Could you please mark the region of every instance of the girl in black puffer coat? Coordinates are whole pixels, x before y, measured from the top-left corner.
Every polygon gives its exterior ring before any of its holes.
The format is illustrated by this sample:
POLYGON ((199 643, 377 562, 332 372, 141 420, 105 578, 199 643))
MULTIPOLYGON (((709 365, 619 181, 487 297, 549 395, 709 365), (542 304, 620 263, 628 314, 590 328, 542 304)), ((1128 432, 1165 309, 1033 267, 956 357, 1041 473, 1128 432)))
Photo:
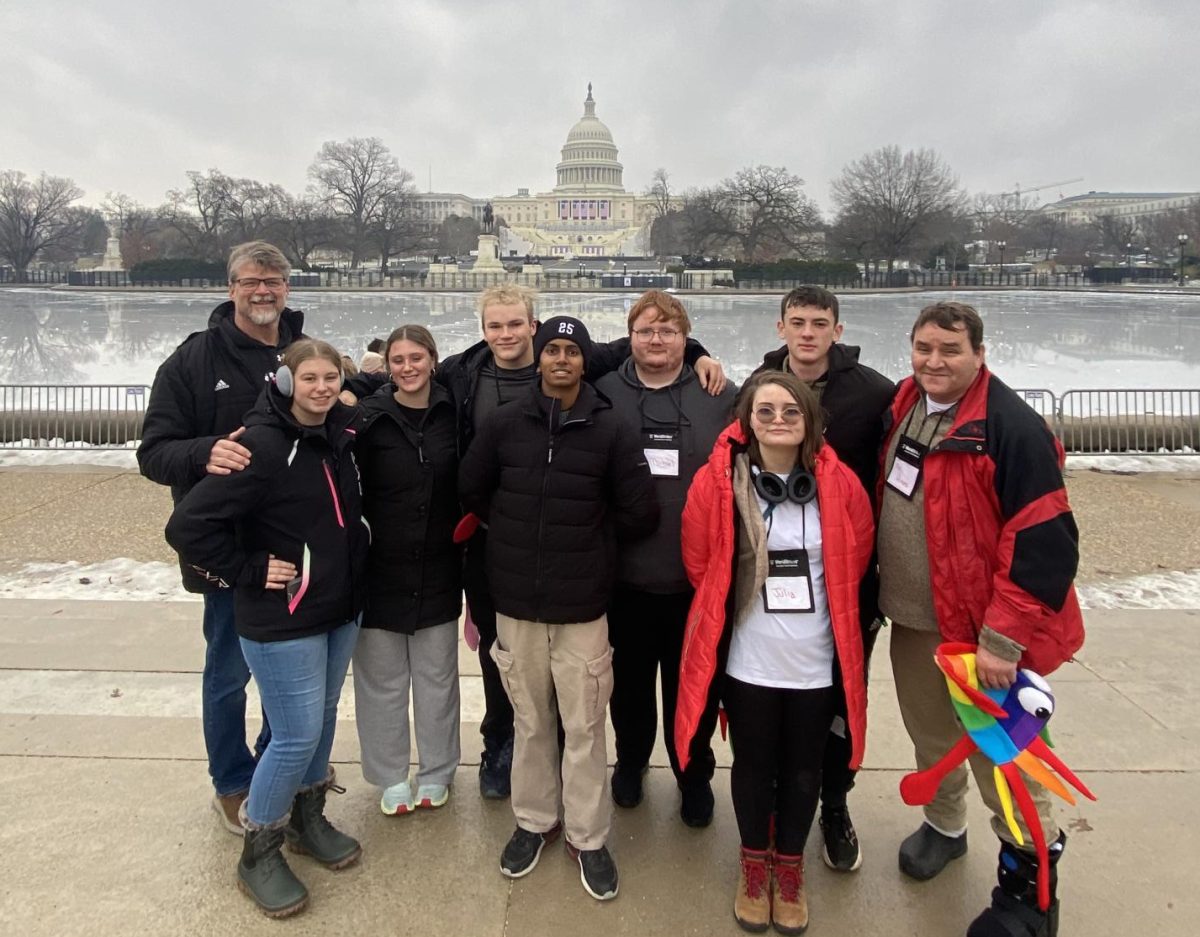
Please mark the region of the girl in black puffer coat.
POLYGON ((235 589, 235 622, 243 653, 257 684, 274 735, 256 768, 240 817, 246 830, 238 883, 269 916, 279 917, 299 911, 307 903, 307 890, 292 874, 279 849, 285 837, 294 848, 337 870, 355 861, 362 852, 358 842, 334 829, 323 816, 338 700, 358 633, 358 620, 365 592, 364 571, 369 532, 362 520, 359 478, 352 447, 359 421, 358 413, 336 401, 342 383, 341 356, 325 342, 304 339, 291 345, 283 354, 283 364, 245 419, 246 430, 239 440, 251 453, 249 466, 230 475, 207 475, 179 502, 167 525, 166 538, 184 562, 216 587, 235 589))
POLYGON ((365 779, 382 789, 380 808, 387 815, 405 815, 417 808, 445 805, 460 756, 457 624, 461 611, 461 550, 453 541, 453 530, 460 514, 457 491, 457 434, 455 409, 447 391, 430 380, 438 360, 435 342, 426 327, 411 325, 398 327, 388 339, 384 355, 392 381, 362 403, 364 426, 356 447, 363 474, 365 513, 374 534, 369 560, 368 605, 354 662, 356 713, 365 779), (409 779, 410 742, 408 714, 410 687, 419 760, 416 778, 409 779))

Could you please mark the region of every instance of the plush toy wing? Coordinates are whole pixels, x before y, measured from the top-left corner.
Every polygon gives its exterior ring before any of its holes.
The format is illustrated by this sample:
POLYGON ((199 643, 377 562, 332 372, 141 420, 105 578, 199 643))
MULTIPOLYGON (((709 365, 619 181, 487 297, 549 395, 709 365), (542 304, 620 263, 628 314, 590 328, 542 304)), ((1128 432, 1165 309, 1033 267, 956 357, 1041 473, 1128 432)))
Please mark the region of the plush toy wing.
POLYGON ((945 777, 974 752, 981 752, 994 763, 993 776, 1008 827, 1019 845, 1026 844, 1014 812, 1014 801, 1032 837, 1039 862, 1039 901, 1045 910, 1049 903, 1048 854, 1043 831, 1022 772, 1073 805, 1076 801, 1068 788, 1060 781, 1058 775, 1086 797, 1095 801, 1095 796, 1049 748, 1046 724, 1055 709, 1052 688, 1039 674, 1022 669, 1012 686, 1002 691, 980 687, 976 671, 976 645, 946 642, 938 647, 934 661, 945 676, 952 704, 966 732, 945 756, 928 769, 904 776, 900 786, 903 801, 911 805, 930 804, 945 777))

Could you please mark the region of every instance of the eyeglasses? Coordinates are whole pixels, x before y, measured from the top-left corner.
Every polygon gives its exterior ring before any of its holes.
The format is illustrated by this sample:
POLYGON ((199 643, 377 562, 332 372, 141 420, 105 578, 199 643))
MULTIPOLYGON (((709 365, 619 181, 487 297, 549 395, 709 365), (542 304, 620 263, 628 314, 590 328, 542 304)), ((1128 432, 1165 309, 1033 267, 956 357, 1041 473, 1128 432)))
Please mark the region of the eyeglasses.
POLYGON ((800 422, 804 416, 803 411, 798 407, 785 407, 781 412, 770 406, 757 407, 753 412, 757 421, 762 424, 770 424, 775 422, 777 418, 781 418, 786 425, 794 425, 800 422))
POLYGON ((243 277, 235 280, 236 285, 243 289, 250 290, 257 290, 260 286, 264 286, 270 290, 277 290, 283 288, 287 282, 284 278, 278 277, 261 278, 255 277, 243 277))
POLYGON ((645 342, 650 342, 656 335, 664 344, 670 344, 677 340, 680 336, 681 332, 675 329, 664 329, 642 328, 633 331, 633 335, 639 340, 645 342))

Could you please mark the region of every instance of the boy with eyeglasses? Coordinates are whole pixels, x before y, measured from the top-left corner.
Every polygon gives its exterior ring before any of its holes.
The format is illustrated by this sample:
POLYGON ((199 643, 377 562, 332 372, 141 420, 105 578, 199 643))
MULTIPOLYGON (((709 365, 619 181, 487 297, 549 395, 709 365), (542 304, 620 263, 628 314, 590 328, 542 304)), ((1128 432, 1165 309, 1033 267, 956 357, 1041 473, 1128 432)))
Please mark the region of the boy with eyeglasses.
MULTIPOLYGON (((890 379, 859 362, 860 348, 839 342, 843 331, 836 295, 819 286, 802 286, 788 292, 781 301, 777 335, 786 344, 766 354, 756 373, 769 370, 787 371, 797 376, 816 393, 826 417, 825 439, 841 460, 855 472, 869 496, 874 500, 884 417, 896 389, 890 379)), ((853 872, 861 866, 862 854, 847 805, 847 794, 854 784, 855 772, 850 769, 851 744, 845 721, 845 702, 843 698, 826 746, 822 778, 820 825, 824 839, 823 860, 832 870, 853 872)), ((870 655, 878 632, 879 613, 877 564, 873 558, 861 583, 859 602, 865 665, 869 668, 870 655)))
POLYGON ((713 815, 712 777, 715 763, 710 743, 716 720, 716 698, 703 715, 686 772, 680 769, 674 746, 674 723, 680 657, 687 616, 693 594, 681 558, 681 515, 693 474, 706 462, 719 432, 729 423, 736 389, 733 385, 714 397, 703 390, 693 369, 684 361, 684 347, 691 328, 687 312, 675 296, 653 289, 633 303, 627 319, 632 355, 617 370, 597 380, 596 388, 613 402, 616 414, 639 439, 650 467, 661 518, 655 534, 622 549, 608 618, 613 657, 614 690, 610 705, 617 759, 611 782, 612 798, 619 807, 634 808, 643 800, 642 782, 657 735, 656 672, 661 685, 663 735, 670 763, 682 796, 680 817, 688 826, 707 827, 713 815))

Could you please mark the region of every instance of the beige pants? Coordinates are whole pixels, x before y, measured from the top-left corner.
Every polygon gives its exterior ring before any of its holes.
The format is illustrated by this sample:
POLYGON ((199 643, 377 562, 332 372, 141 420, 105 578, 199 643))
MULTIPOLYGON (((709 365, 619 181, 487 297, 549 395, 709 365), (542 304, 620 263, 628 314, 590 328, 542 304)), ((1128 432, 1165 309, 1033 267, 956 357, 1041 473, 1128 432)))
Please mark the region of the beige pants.
POLYGON ((514 710, 514 748, 511 781, 511 802, 518 826, 532 832, 546 832, 558 823, 560 798, 567 839, 574 847, 588 851, 605 845, 611 819, 611 804, 607 793, 606 708, 613 688, 612 657, 606 616, 590 622, 557 625, 519 620, 497 613, 497 641, 490 650, 514 710), (561 716, 566 744, 560 761, 556 726, 561 716))
MULTIPOLYGON (((964 734, 949 697, 945 679, 933 660, 935 650, 943 640, 938 632, 923 631, 896 625, 891 630, 891 659, 899 708, 914 749, 918 770, 925 770, 938 761, 964 734)), ((965 796, 969 784, 966 765, 960 765, 944 779, 933 801, 923 809, 929 825, 945 834, 954 835, 967 828, 965 796)), ((997 836, 1015 846, 1015 840, 1004 819, 1000 799, 993 778, 993 763, 979 751, 968 758, 983 800, 993 813, 992 827, 997 836)), ((1058 836, 1058 827, 1053 815, 1049 791, 1022 773, 1035 805, 1048 843, 1058 836)), ((1014 812, 1027 847, 1032 850, 1032 839, 1015 803, 1014 812)))

